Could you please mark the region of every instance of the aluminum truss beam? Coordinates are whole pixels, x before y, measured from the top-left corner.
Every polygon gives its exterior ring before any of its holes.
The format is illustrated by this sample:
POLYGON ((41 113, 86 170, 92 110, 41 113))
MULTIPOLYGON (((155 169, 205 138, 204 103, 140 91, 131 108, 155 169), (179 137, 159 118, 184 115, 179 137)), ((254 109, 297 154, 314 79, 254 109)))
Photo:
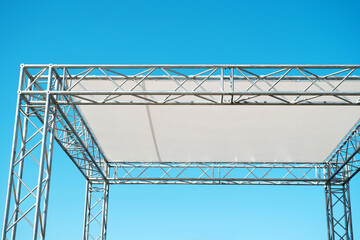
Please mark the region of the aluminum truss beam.
POLYGON ((323 185, 327 181, 324 176, 325 164, 301 163, 210 163, 110 163, 109 183, 114 184, 230 184, 257 185, 261 184, 268 185, 323 185))
MULTIPOLYGON (((55 132, 55 138, 60 146, 75 164, 83 175, 88 179, 91 178, 106 179, 106 175, 108 170, 108 162, 104 154, 100 148, 89 128, 76 106, 61 106, 56 103, 59 101, 71 102, 71 99, 66 96, 51 96, 51 90, 46 91, 53 101, 53 104, 58 112, 57 117, 58 119, 55 132)), ((31 75, 25 67, 25 76, 30 80, 20 89, 31 89, 34 91, 44 91, 47 87, 45 82, 38 79, 49 70, 47 68, 41 69, 37 74, 31 75)), ((24 95, 19 91, 20 96, 24 102, 24 105, 30 108, 43 105, 44 96, 40 95, 32 95, 31 99, 24 95)), ((64 89, 64 79, 59 77, 58 74, 50 64, 52 71, 52 82, 57 81, 59 85, 58 89, 64 89)), ((41 113, 36 115, 41 121, 42 117, 41 113)))
POLYGON ((38 76, 30 76, 27 70, 22 65, 21 69, 18 100, 17 107, 11 160, 3 227, 2 239, 15 239, 17 232, 30 234, 32 228, 32 236, 28 235, 27 239, 44 239, 45 235, 47 211, 54 141, 58 142, 60 146, 67 154, 87 179, 100 180, 107 182, 108 163, 83 119, 75 106, 56 106, 56 101, 60 99, 68 100, 59 96, 53 96, 49 94, 41 96, 34 95, 29 98, 21 94, 21 89, 42 90, 46 88, 46 92, 61 89, 61 80, 53 70, 52 66, 42 70, 42 73, 47 72, 48 79, 40 82, 36 80, 38 76), (38 180, 34 182, 34 169, 38 169, 38 180), (27 231, 25 224, 30 226, 27 231))
POLYGON ((83 239, 106 239, 106 231, 109 185, 114 184, 266 184, 281 185, 325 185, 327 213, 330 240, 344 239, 353 240, 352 232, 349 181, 359 170, 359 124, 353 129, 327 161, 320 164, 316 163, 130 163, 108 162, 76 105, 145 104, 166 104, 170 105, 205 104, 310 105, 360 105, 360 65, 162 65, 22 65, 21 70, 15 127, 4 221, 2 239, 15 239, 20 227, 23 231, 25 223, 31 227, 28 239, 44 239, 45 235, 53 147, 55 140, 74 163, 87 180, 83 239), (93 90, 89 87, 93 81, 102 81, 104 88, 93 90), (32 173, 35 167, 38 173, 37 177, 32 173), (160 84, 161 88, 155 88, 160 84))
POLYGON ((328 240, 354 240, 353 233, 352 224, 351 211, 350 196, 349 183, 345 183, 341 185, 335 185, 329 184, 325 186, 326 206, 327 211, 328 233, 328 240))
MULTIPOLYGON (((132 66, 126 65, 54 65, 54 69, 58 76, 64 80, 64 88, 59 91, 52 91, 48 94, 66 97, 72 101, 57 100, 57 105, 132 104, 223 104, 256 104, 289 105, 293 104, 330 105, 350 105, 359 104, 360 94, 356 89, 360 89, 359 65, 326 65, 322 66, 312 65, 180 65, 136 65, 132 66), (94 92, 91 83, 95 81, 101 81, 94 92)), ((22 90, 21 94, 28 96, 33 95, 47 95, 47 91, 35 91, 27 88, 22 90)), ((25 65, 29 72, 40 69, 47 69, 47 65, 25 65)), ((47 78, 47 74, 38 74, 37 81, 47 78)))
POLYGON ((83 240, 89 240, 96 239, 105 240, 106 238, 107 217, 108 209, 109 184, 104 182, 99 184, 93 183, 87 180, 85 203, 84 221, 83 240))
MULTIPOLYGON (((56 111, 53 105, 51 96, 47 95, 45 99, 45 105, 34 107, 22 106, 23 101, 19 94, 18 98, 14 132, 13 144, 7 193, 6 203, 3 226, 2 239, 15 239, 17 231, 19 226, 24 227, 22 223, 27 222, 31 228, 29 229, 27 239, 45 239, 46 220, 49 194, 54 136, 56 121, 56 111), (34 118, 38 113, 43 116, 41 125, 37 126, 34 118), (33 173, 29 171, 29 166, 33 166, 31 170, 37 169, 38 175, 28 177, 33 173), (25 164, 27 169, 23 169, 25 164)), ((52 81, 51 67, 47 83, 47 89, 48 91, 57 85, 56 81, 52 81)), ((20 74, 20 87, 24 84, 25 80, 23 67, 20 74)))
POLYGON ((343 140, 337 148, 330 156, 327 162, 327 182, 325 186, 326 206, 327 211, 328 233, 328 240, 354 240, 353 234, 351 212, 349 182, 354 175, 360 171, 360 162, 359 158, 360 144, 359 138, 360 134, 360 122, 356 124, 356 125, 343 140), (343 183, 339 185, 339 181, 343 183))
POLYGON ((329 170, 330 176, 328 179, 329 182, 334 180, 338 181, 340 180, 344 182, 349 182, 351 178, 355 176, 360 170, 360 153, 359 155, 360 147, 360 121, 350 132, 344 139, 328 160, 329 170))

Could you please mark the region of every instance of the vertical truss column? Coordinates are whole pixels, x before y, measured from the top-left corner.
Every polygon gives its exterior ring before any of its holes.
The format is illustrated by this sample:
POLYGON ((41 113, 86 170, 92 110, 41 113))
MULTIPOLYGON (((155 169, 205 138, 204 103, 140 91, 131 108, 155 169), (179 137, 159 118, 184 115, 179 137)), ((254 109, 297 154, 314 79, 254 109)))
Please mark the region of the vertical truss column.
MULTIPOLYGON (((18 232, 21 233, 20 239, 45 239, 45 231, 50 182, 52 159, 54 140, 54 132, 56 121, 56 111, 51 101, 49 93, 44 99, 46 103, 33 106, 27 105, 26 100, 19 91, 18 98, 12 151, 5 210, 2 235, 2 240, 11 239, 15 239, 18 232), (27 224, 31 228, 26 228, 27 224), (38 116, 41 116, 41 122, 38 116)), ((52 76, 52 67, 50 66, 48 70, 47 91, 53 89, 55 85, 52 76)), ((19 90, 25 85, 24 69, 22 65, 21 69, 19 90)))
POLYGON ((353 240, 352 220, 351 213, 350 196, 349 183, 352 177, 356 175, 360 170, 359 163, 360 163, 359 159, 360 143, 359 139, 360 133, 360 121, 355 126, 331 155, 327 163, 327 183, 325 188, 327 215, 328 229, 328 236, 329 240, 353 240))
POLYGON ((328 184, 325 186, 326 204, 327 215, 328 235, 329 240, 352 240, 354 239, 353 235, 352 224, 351 210, 350 197, 349 183, 345 183, 341 185, 336 185, 328 184))
POLYGON ((101 183, 93 183, 87 180, 86 191, 85 204, 84 221, 83 236, 83 240, 97 239, 104 240, 106 239, 106 235, 108 207, 109 184, 105 182, 101 183))

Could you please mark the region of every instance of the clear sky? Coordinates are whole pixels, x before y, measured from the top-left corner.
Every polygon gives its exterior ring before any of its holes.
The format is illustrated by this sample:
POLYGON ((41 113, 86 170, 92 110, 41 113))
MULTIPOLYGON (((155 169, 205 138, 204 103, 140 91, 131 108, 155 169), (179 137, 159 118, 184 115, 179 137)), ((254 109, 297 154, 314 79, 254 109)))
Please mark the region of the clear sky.
MULTIPOLYGON (((169 1, 1 1, 0 5, 0 78, 2 85, 0 92, 1 115, 0 120, 0 223, 2 223, 16 101, 16 95, 20 63, 45 63, 178 64, 222 63, 227 64, 360 64, 360 1, 275 1, 169 1)), ((324 192, 322 187, 254 186, 140 186, 113 186, 110 190, 108 239, 147 240, 233 240, 237 239, 318 240, 327 238, 324 192)), ((85 182, 71 161, 57 147, 54 158, 47 233, 47 239, 81 239, 85 182)), ((352 180, 352 196, 355 239, 360 239, 360 175, 352 180)))

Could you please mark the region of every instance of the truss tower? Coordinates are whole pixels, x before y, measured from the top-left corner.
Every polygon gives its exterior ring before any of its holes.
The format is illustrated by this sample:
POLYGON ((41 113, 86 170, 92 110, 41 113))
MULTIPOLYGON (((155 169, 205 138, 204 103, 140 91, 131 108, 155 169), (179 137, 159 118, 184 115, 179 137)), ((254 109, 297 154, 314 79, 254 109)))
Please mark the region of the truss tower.
POLYGON ((51 65, 31 65, 21 65, 14 133, 4 218, 1 240, 17 239, 18 233, 29 233, 27 239, 45 239, 46 221, 48 206, 54 144, 57 143, 86 179, 86 190, 83 239, 106 239, 109 187, 115 184, 202 184, 309 185, 324 186, 326 202, 328 234, 329 240, 353 240, 349 182, 359 172, 360 126, 360 65, 51 65))

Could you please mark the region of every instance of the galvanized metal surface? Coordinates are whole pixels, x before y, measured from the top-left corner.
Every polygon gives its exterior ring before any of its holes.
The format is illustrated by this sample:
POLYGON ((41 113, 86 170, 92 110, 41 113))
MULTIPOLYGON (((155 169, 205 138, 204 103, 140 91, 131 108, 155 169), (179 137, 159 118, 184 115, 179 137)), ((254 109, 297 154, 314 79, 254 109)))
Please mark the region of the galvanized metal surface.
POLYGON ((349 188, 349 181, 359 170, 359 124, 351 129, 349 133, 324 162, 185 162, 112 162, 108 160, 91 128, 76 105, 204 105, 289 105, 321 105, 358 106, 360 95, 360 78, 358 73, 360 66, 355 65, 148 65, 23 65, 21 68, 18 100, 6 203, 2 239, 15 239, 18 233, 27 222, 32 230, 26 239, 45 239, 46 220, 51 172, 52 152, 54 140, 60 145, 87 180, 86 203, 84 216, 84 239, 106 239, 107 206, 110 184, 228 184, 325 185, 329 240, 344 239, 353 240, 349 188), (23 177, 35 169, 38 173, 37 179, 27 179, 23 177), (104 89, 91 89, 97 85, 97 81, 102 81, 104 89))

